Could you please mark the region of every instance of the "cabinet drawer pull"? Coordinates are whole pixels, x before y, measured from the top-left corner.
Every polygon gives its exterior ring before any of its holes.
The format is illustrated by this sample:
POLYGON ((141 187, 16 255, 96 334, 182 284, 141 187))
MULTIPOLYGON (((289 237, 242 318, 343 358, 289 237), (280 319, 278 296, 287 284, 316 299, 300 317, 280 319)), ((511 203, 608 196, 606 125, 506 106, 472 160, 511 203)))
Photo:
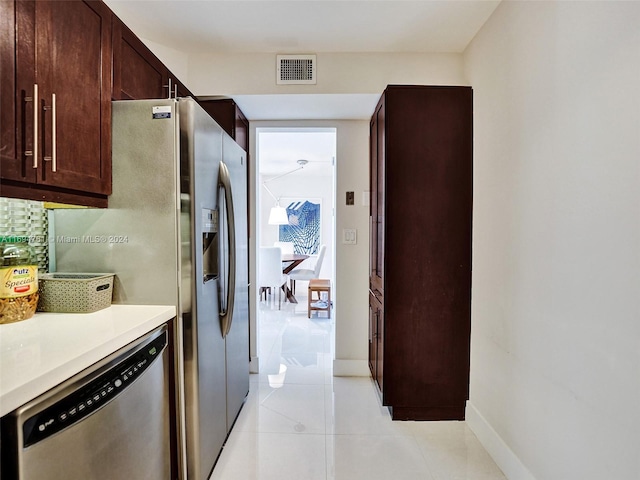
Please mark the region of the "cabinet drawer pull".
POLYGON ((52 149, 52 153, 50 157, 44 157, 44 161, 52 161, 52 172, 57 172, 57 154, 56 156, 57 148, 57 122, 56 99, 56 94, 52 93, 51 107, 45 107, 46 110, 51 110, 52 114, 52 137, 51 141, 52 149))
POLYGON ((34 84, 32 97, 25 97, 25 102, 33 102, 33 143, 32 150, 25 150, 25 156, 32 156, 33 160, 32 167, 37 169, 38 163, 38 85, 34 84))

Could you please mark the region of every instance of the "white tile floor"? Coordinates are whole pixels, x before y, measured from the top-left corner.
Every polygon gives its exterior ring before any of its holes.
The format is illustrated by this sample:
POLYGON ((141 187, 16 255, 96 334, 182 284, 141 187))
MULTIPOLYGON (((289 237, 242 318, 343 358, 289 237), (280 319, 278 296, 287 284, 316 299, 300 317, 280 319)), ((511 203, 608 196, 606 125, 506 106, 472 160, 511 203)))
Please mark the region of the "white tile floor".
POLYGON ((392 422, 386 408, 381 406, 374 386, 370 378, 332 377, 333 339, 334 318, 328 319, 324 313, 307 318, 306 297, 298 293, 298 305, 286 304, 278 311, 277 301, 259 303, 261 373, 251 377, 250 393, 209 480, 391 480, 506 480, 502 473, 464 422, 392 422))

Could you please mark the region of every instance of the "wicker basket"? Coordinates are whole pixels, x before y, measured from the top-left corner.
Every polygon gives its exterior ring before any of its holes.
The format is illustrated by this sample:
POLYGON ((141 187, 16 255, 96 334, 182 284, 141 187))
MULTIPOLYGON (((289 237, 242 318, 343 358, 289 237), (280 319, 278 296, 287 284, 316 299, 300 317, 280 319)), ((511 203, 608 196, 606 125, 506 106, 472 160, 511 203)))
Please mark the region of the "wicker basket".
POLYGON ((114 274, 110 273, 50 273, 39 275, 39 294, 40 294, 37 311, 47 312, 70 313, 91 313, 111 306, 113 288, 114 274))

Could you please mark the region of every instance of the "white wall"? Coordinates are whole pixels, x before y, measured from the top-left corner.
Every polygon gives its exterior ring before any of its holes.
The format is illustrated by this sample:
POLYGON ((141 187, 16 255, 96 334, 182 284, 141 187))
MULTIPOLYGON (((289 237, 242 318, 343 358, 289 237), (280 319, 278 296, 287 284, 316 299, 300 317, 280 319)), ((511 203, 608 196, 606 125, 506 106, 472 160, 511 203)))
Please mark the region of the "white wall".
POLYGON ((337 149, 338 153, 336 197, 336 231, 337 235, 336 250, 336 296, 335 359, 333 365, 334 376, 369 375, 368 364, 368 297, 369 275, 369 206, 362 200, 363 194, 369 194, 369 121, 342 121, 338 125, 337 149), (347 228, 357 230, 357 245, 342 244, 342 231, 347 228), (355 205, 349 206, 345 204, 346 191, 355 191, 355 205))
POLYGON ((244 54, 193 54, 189 56, 189 88, 198 96, 215 95, 300 94, 331 94, 350 93, 363 94, 381 94, 387 84, 399 83, 404 84, 464 84, 462 55, 458 54, 368 53, 317 53, 317 85, 276 85, 276 55, 271 53, 249 53, 244 54))
POLYGON ((640 2, 519 2, 503 1, 465 52, 466 75, 474 89, 475 151, 471 393, 467 421, 511 479, 566 480, 628 480, 640 478, 640 268, 640 2))
POLYGON ((165 65, 169 67, 172 73, 184 84, 188 87, 192 84, 189 80, 188 63, 188 55, 178 50, 141 38, 143 42, 165 65))

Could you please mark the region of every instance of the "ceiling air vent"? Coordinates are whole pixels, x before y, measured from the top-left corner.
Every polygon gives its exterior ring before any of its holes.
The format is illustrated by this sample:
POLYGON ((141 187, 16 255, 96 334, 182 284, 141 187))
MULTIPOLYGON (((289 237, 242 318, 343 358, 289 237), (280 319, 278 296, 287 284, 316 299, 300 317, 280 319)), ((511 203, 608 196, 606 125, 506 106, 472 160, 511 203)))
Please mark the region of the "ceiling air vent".
POLYGON ((316 84, 316 55, 277 55, 277 84, 316 84))

